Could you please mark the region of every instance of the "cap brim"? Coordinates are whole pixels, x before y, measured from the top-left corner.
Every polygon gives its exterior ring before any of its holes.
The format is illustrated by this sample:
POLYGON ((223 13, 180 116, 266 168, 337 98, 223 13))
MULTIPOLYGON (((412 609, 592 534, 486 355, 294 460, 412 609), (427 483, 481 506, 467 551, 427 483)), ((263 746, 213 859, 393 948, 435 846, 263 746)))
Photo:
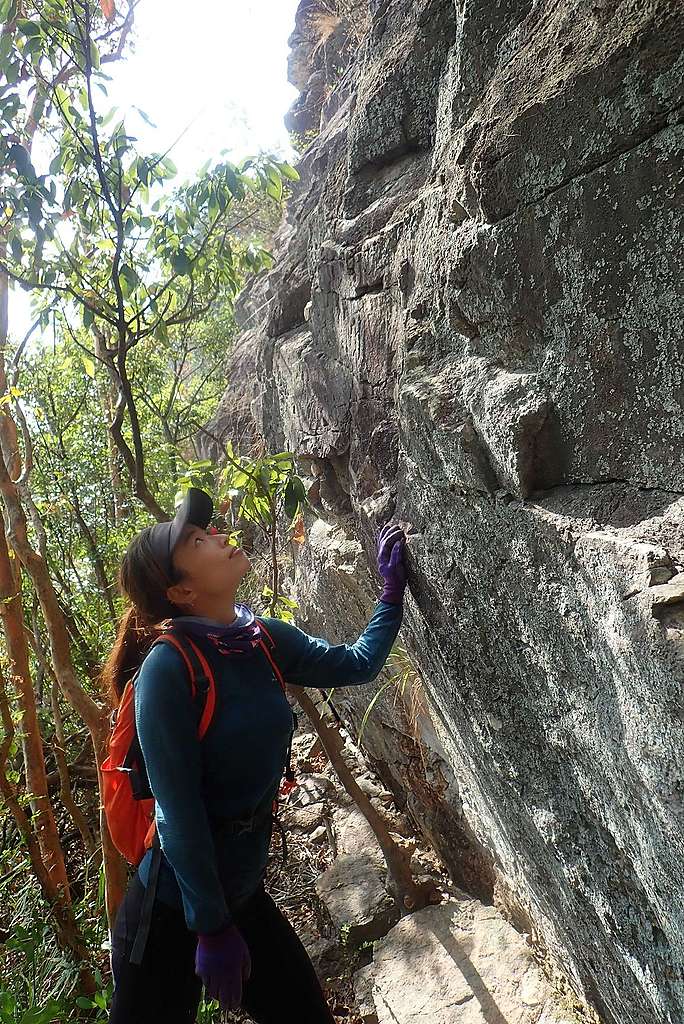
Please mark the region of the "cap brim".
POLYGON ((213 514, 213 501, 207 493, 197 488, 190 488, 171 522, 157 524, 151 529, 150 540, 155 558, 167 576, 173 577, 172 555, 187 525, 196 526, 201 529, 206 529, 213 514))
POLYGON ((171 525, 169 539, 169 554, 171 555, 181 537, 186 526, 190 525, 205 529, 210 522, 213 512, 213 501, 207 493, 197 488, 190 488, 178 509, 171 525))

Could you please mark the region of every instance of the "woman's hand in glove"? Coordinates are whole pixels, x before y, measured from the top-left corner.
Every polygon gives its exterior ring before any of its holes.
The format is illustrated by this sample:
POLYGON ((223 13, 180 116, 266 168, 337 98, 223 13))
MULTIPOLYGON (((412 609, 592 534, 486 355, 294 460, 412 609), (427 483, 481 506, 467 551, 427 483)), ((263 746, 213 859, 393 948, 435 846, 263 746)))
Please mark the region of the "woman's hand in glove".
POLYGON ((404 562, 405 533, 401 526, 395 523, 388 523, 380 532, 378 539, 378 569, 384 581, 384 588, 379 600, 393 604, 401 604, 406 586, 406 570, 404 562))
POLYGON ((195 972, 202 979, 208 998, 218 1000, 223 1010, 237 1009, 241 1004, 243 983, 248 980, 251 969, 251 961, 248 948, 237 927, 231 925, 217 933, 208 935, 199 934, 195 962, 195 972))

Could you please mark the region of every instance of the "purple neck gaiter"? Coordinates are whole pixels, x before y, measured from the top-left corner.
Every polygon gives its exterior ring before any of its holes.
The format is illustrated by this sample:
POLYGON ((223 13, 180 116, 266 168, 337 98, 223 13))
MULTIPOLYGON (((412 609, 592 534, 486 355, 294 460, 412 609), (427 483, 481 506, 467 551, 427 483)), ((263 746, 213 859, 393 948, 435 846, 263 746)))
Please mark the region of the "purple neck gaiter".
POLYGON ((261 629, 251 609, 245 605, 239 604, 235 606, 236 618, 231 624, 227 625, 208 618, 197 616, 176 616, 172 621, 175 628, 192 636, 209 640, 221 654, 250 654, 258 644, 261 636, 261 629))

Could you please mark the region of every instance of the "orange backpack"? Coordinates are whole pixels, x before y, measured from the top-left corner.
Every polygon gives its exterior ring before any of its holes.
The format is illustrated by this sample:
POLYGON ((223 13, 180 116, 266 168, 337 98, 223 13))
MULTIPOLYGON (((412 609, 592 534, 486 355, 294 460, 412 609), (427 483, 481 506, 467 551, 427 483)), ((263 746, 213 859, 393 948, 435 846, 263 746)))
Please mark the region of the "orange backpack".
MULTIPOLYGON (((134 686, 138 672, 126 685, 117 710, 113 712, 108 757, 101 766, 103 805, 110 834, 114 845, 130 864, 137 866, 153 843, 156 829, 154 817, 154 800, 149 784, 135 725, 134 686)), ((207 661, 195 643, 187 636, 168 631, 160 635, 152 646, 161 643, 169 644, 179 651, 187 667, 193 700, 204 701, 198 726, 198 738, 202 740, 212 720, 216 701, 215 679, 207 661)))

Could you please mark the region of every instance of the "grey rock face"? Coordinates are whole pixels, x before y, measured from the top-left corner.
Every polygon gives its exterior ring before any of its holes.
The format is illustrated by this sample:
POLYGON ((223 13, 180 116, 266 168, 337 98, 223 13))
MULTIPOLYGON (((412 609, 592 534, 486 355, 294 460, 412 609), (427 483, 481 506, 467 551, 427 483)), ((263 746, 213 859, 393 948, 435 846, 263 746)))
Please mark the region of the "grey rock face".
MULTIPOLYGON (((298 566, 304 625, 333 639, 352 639, 368 611, 374 583, 366 571, 376 526, 393 514, 411 523, 410 592, 403 635, 424 680, 424 700, 412 712, 384 694, 363 739, 384 780, 419 821, 464 888, 493 890, 610 1024, 680 1024, 684 1017, 684 831, 684 595, 684 358, 682 284, 682 10, 675 0, 583 4, 382 0, 371 4, 371 26, 323 130, 300 161, 301 183, 289 208, 276 269, 256 286, 267 308, 250 334, 257 370, 250 384, 252 411, 269 444, 298 452, 317 479, 320 516, 298 566)), ((356 728, 375 690, 338 692, 342 712, 356 728)))
POLYGON ((427 908, 403 920, 376 946, 373 965, 365 970, 362 986, 370 981, 379 1024, 415 1024, 428 1021, 432 1024, 570 1024, 570 1018, 563 1015, 523 940, 494 910, 472 901, 453 900, 438 907, 427 908))

